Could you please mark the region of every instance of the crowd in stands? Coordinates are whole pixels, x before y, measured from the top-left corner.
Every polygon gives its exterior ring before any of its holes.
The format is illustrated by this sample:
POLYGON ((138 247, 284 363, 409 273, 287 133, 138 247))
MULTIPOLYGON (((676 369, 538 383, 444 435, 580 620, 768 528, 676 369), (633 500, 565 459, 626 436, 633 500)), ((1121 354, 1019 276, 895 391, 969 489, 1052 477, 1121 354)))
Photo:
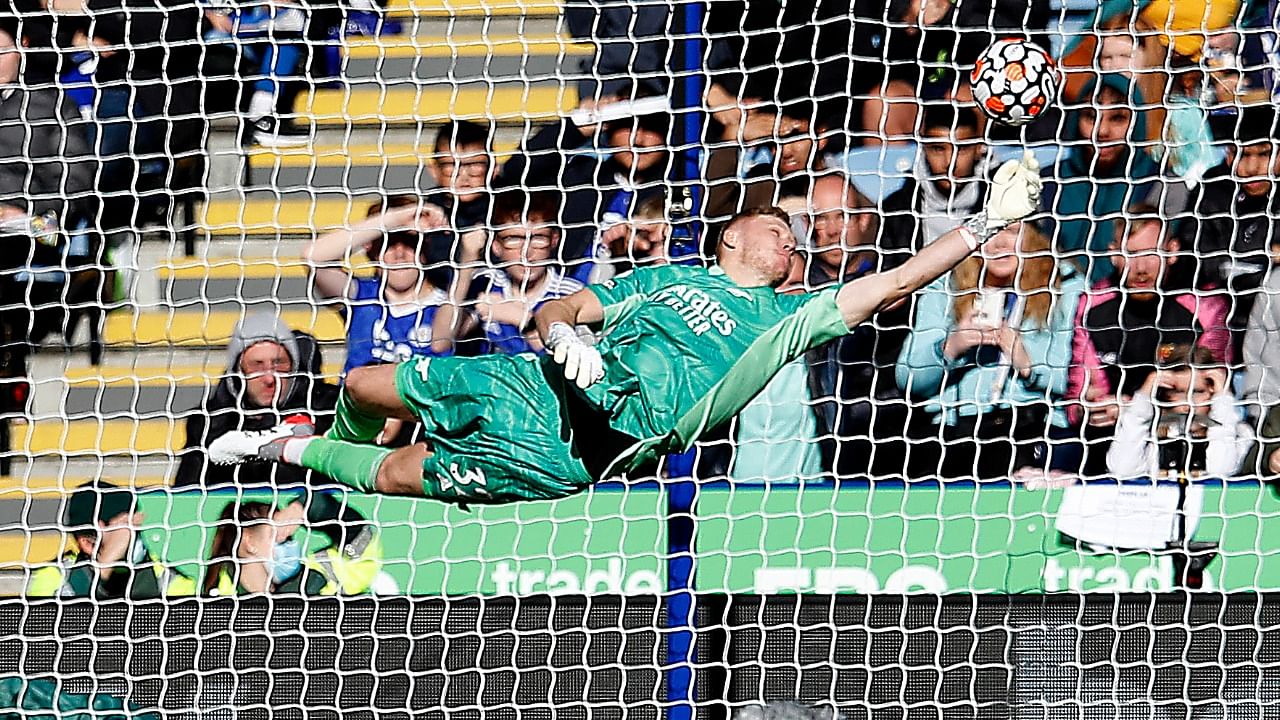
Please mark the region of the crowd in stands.
MULTIPOLYGON (((1149 0, 1115 16, 1100 8, 1092 32, 1068 42, 1062 106, 1019 139, 1049 151, 1041 214, 998 233, 974 256, 914 298, 788 366, 720 436, 659 472, 690 468, 701 479, 784 482, 838 478, 1067 482, 1083 477, 1280 477, 1280 124, 1271 101, 1245 101, 1250 92, 1269 95, 1271 80, 1243 59, 1261 51, 1233 29, 1254 19, 1235 2, 1200 0, 1198 13, 1172 12, 1169 0, 1149 0)), ((630 110, 669 92, 669 41, 610 43, 606 33, 667 26, 670 8, 570 9, 570 29, 603 41, 586 84, 580 114, 531 129, 511 159, 498 164, 493 128, 461 119, 441 125, 430 150, 434 189, 375 201, 365 220, 320 235, 303 252, 318 297, 339 304, 347 325, 345 369, 427 355, 543 352, 531 320, 541 303, 651 263, 704 263, 720 222, 745 207, 782 207, 799 241, 792 276, 781 292, 808 292, 894 266, 983 208, 989 178, 1011 136, 973 109, 962 71, 998 32, 1016 31, 1040 38, 1049 19, 1040 2, 836 2, 805 6, 800 29, 768 47, 747 31, 710 46, 705 146, 686 151, 671 144, 676 112, 630 110), (897 187, 879 167, 871 180, 857 172, 851 157, 905 151, 911 162, 897 187), (705 173, 694 208, 670 178, 686 152, 695 152, 705 173), (831 61, 793 64, 783 60, 798 51, 831 61), (349 266, 362 253, 373 265, 368 273, 349 266)), ((26 157, 27 167, 0 166, 0 218, 6 223, 86 214, 75 205, 107 198, 141 170, 136 158, 184 158, 203 121, 172 82, 161 107, 142 91, 130 96, 138 113, 170 127, 140 126, 120 142, 155 144, 112 154, 132 167, 101 170, 93 193, 72 158, 78 119, 90 119, 100 155, 127 107, 100 99, 91 118, 55 95, 15 101, 14 29, 0 32, 0 158, 26 157), (20 106, 30 126, 22 138, 8 124, 20 106), (41 196, 15 206, 12 188, 41 196)), ((324 429, 339 388, 320 379, 320 347, 270 315, 244 318, 230 345, 226 377, 189 420, 177 485, 323 485, 326 479, 262 463, 222 469, 208 464, 202 448, 229 429, 269 427, 297 414, 324 429)), ((313 501, 307 507, 228 504, 203 586, 167 592, 216 594, 304 588, 307 592, 364 591, 374 582, 369 568, 340 564, 374 551, 363 522, 313 501), (334 528, 332 558, 298 557, 288 538, 302 524, 334 528)), ((186 25, 175 22, 179 6, 159 25, 98 23, 82 43, 144 48, 157 38, 181 46, 178 27, 249 37, 254 22, 279 23, 284 38, 307 32, 282 12, 254 18, 216 9, 186 25)), ((251 58, 261 70, 249 108, 251 140, 291 143, 295 132, 274 118, 285 86, 303 61, 284 42, 251 58)), ((132 559, 132 572, 166 577, 117 525, 131 516, 99 501, 99 514, 68 517, 72 525, 103 529, 80 536, 80 554, 132 559)), ((133 88, 155 88, 149 63, 97 52, 94 89, 110 93, 106 73, 133 88)), ((402 445, 419 439, 411 425, 392 420, 380 442, 402 445)), ((778 28, 786 23, 794 3, 773 15, 778 28)), ((727 17, 712 13, 710 32, 727 17)), ((737 30, 758 21, 747 12, 737 30)))

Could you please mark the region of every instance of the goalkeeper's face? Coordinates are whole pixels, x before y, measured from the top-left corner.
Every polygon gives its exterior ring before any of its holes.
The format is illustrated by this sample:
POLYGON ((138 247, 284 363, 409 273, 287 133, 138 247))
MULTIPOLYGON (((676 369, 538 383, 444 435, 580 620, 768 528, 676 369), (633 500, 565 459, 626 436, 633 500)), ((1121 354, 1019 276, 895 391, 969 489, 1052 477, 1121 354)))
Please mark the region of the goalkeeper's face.
POLYGON ((726 235, 720 246, 720 262, 728 272, 729 266, 741 265, 763 285, 776 288, 783 284, 790 273, 796 246, 796 239, 789 225, 779 218, 771 216, 757 216, 738 221, 726 235))

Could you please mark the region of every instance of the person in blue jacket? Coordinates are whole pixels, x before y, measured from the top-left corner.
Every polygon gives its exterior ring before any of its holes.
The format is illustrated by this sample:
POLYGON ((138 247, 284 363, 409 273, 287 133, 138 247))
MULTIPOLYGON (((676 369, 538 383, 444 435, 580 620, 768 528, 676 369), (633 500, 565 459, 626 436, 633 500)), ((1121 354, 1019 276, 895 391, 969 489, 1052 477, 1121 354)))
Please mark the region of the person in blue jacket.
POLYGON ((449 353, 449 343, 432 342, 445 335, 436 331, 437 310, 450 299, 445 289, 432 280, 427 261, 427 250, 439 234, 449 234, 443 211, 431 204, 415 202, 378 212, 383 205, 374 205, 368 218, 348 228, 339 228, 318 238, 304 252, 304 258, 310 268, 316 293, 325 298, 344 299, 347 324, 347 355, 343 374, 354 368, 373 364, 402 362, 416 356, 433 356, 449 353), (356 250, 362 250, 376 266, 372 276, 357 276, 346 265, 356 250))
POLYGON ((923 441, 910 447, 908 474, 915 478, 1008 478, 1021 468, 1038 465, 1041 470, 1071 466, 1068 420, 1062 405, 1071 357, 1074 317, 1086 282, 1067 265, 1059 265, 1050 252, 1049 239, 1027 222, 1010 226, 993 237, 981 251, 924 290, 918 300, 910 336, 903 348, 896 369, 897 383, 910 399, 922 403, 932 422, 923 441))

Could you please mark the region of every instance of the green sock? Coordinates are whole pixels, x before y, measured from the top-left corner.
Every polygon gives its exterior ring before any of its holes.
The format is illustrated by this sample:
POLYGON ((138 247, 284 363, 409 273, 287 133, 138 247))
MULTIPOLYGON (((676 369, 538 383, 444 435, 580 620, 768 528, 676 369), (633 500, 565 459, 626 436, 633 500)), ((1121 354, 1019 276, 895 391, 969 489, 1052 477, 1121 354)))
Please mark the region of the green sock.
POLYGON ((365 493, 375 493, 375 482, 379 468, 386 457, 393 452, 391 449, 367 444, 358 444, 321 437, 308 439, 297 464, 328 476, 341 483, 365 493))
POLYGON ((337 405, 334 423, 325 435, 327 439, 358 443, 372 443, 385 426, 385 418, 371 414, 359 408, 343 387, 337 405))

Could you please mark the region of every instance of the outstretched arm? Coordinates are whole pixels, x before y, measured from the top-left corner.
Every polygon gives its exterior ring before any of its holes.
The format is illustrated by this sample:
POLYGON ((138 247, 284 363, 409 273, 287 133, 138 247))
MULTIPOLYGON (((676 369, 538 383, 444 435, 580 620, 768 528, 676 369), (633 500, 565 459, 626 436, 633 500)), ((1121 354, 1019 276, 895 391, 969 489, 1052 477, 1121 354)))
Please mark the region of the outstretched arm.
POLYGON ((874 314, 893 305, 954 268, 988 238, 1005 227, 1031 214, 1038 207, 1041 190, 1039 167, 1029 150, 1021 160, 1011 160, 1004 163, 994 176, 985 211, 936 240, 902 265, 892 270, 864 277, 847 284, 838 293, 836 301, 847 327, 853 328, 874 314))
POLYGON ((876 313, 886 309, 949 271, 970 255, 977 246, 977 237, 963 226, 946 233, 903 264, 889 271, 868 275, 848 283, 839 290, 836 301, 846 325, 852 329, 876 313))

